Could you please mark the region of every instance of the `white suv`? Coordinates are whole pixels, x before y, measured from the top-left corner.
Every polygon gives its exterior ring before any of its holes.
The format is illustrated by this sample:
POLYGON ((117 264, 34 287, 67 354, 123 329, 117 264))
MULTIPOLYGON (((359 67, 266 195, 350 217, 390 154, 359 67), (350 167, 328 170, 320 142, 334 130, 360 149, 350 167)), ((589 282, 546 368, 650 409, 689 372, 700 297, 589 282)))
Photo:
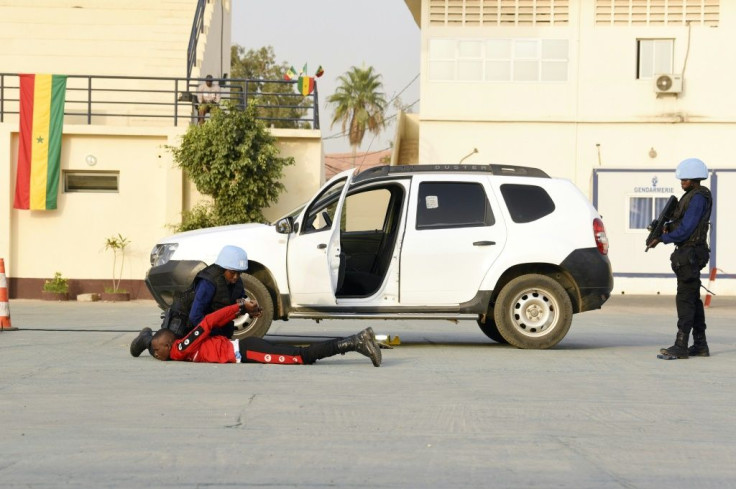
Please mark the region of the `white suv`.
POLYGON ((237 245, 248 251, 249 273, 243 275, 247 294, 257 300, 264 310, 262 317, 239 324, 235 337, 265 336, 273 319, 305 318, 446 319, 474 319, 489 338, 523 348, 550 348, 563 339, 570 327, 573 314, 599 308, 609 298, 613 285, 607 239, 601 218, 585 196, 568 180, 551 178, 540 169, 497 165, 414 165, 376 167, 355 175, 352 169, 335 176, 305 205, 271 225, 254 223, 197 230, 166 237, 153 248, 146 284, 161 308, 167 308, 176 292, 187 289, 197 272, 214 261, 222 245, 237 245))

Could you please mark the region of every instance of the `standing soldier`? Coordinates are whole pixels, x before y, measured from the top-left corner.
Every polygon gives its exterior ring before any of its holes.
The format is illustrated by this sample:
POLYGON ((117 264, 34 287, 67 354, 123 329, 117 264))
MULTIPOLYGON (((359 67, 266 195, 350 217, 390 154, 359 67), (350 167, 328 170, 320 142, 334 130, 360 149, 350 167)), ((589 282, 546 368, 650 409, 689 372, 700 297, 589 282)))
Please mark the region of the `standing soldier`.
POLYGON ((673 346, 661 349, 658 358, 665 359, 686 359, 690 356, 709 356, 709 350, 706 340, 705 331, 706 327, 703 303, 700 298, 700 272, 709 262, 710 252, 707 241, 712 204, 712 196, 709 189, 701 185, 701 181, 708 177, 708 170, 704 162, 696 158, 689 158, 682 161, 676 169, 676 178, 681 179, 681 188, 686 192, 680 200, 666 229, 660 238, 651 240, 646 246, 653 247, 660 242, 667 244, 674 243, 676 247, 670 258, 672 268, 677 278, 676 306, 678 318, 676 339, 673 346), (688 341, 691 329, 693 333, 693 344, 688 350, 688 341))

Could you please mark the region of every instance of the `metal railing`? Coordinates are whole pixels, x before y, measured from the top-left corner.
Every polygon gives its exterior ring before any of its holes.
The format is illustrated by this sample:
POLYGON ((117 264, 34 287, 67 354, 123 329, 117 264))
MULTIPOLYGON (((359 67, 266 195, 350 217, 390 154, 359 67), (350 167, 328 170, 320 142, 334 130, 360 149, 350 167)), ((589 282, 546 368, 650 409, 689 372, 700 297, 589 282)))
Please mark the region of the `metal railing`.
POLYGON ((186 66, 187 79, 191 78, 192 69, 196 63, 197 47, 200 33, 202 33, 204 28, 204 14, 207 0, 198 0, 193 21, 187 52, 187 68, 186 66))
MULTIPOLYGON (((174 125, 197 122, 198 103, 196 94, 197 88, 203 79, 79 75, 68 75, 65 108, 65 123, 121 125, 174 125)), ((241 109, 251 102, 257 107, 257 118, 271 127, 319 129, 318 93, 316 83, 312 94, 304 96, 296 91, 296 81, 251 79, 214 79, 212 83, 219 84, 221 91, 221 106, 230 105, 241 109)), ((0 73, 0 123, 15 119, 19 113, 19 74, 0 73)))

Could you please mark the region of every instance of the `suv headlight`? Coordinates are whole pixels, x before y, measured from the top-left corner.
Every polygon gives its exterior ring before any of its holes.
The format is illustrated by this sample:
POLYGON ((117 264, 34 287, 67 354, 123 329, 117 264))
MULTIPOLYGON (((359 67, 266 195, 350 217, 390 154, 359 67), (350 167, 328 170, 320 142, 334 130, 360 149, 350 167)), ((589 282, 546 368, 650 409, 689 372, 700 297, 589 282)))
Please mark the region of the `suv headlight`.
POLYGON ((150 258, 150 262, 152 267, 163 265, 168 262, 176 250, 179 244, 171 243, 166 244, 159 244, 155 245, 151 252, 150 258))

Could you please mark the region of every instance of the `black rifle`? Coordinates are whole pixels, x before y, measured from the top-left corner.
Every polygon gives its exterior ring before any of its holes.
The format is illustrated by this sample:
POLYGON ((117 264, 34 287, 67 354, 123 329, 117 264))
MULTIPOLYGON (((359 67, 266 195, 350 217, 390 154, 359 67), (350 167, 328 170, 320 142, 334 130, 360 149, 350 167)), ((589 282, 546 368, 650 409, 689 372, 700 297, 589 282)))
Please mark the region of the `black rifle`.
POLYGON ((666 223, 671 220, 671 218, 678 204, 678 200, 675 196, 671 196, 662 210, 657 219, 653 220, 651 224, 647 228, 650 232, 645 242, 646 246, 645 253, 651 247, 650 244, 654 239, 660 238, 664 231, 666 223))

